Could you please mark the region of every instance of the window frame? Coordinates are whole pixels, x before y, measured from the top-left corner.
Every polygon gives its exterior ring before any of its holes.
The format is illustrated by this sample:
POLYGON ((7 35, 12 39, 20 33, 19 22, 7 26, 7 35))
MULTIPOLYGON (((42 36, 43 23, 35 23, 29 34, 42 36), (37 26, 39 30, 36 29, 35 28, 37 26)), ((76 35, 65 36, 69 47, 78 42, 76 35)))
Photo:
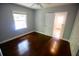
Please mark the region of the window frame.
POLYGON ((13 11, 12 13, 14 24, 15 31, 16 30, 26 29, 28 27, 27 24, 27 13, 26 12, 22 12, 18 11, 20 12, 16 11, 13 11), (26 17, 25 21, 24 24, 25 22, 25 27, 23 28, 16 29, 16 26, 15 21, 16 21, 14 17, 14 13, 15 14, 25 15, 26 17))

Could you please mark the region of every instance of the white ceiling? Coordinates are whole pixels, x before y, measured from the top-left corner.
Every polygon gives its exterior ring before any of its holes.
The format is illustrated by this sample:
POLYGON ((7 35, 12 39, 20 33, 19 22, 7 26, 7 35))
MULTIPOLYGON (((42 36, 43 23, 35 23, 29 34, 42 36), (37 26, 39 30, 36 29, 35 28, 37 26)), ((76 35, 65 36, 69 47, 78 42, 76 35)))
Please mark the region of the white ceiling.
POLYGON ((42 7, 36 3, 16 3, 16 4, 27 7, 34 9, 38 9, 47 8, 60 6, 66 5, 70 5, 67 3, 39 3, 43 6, 42 7))

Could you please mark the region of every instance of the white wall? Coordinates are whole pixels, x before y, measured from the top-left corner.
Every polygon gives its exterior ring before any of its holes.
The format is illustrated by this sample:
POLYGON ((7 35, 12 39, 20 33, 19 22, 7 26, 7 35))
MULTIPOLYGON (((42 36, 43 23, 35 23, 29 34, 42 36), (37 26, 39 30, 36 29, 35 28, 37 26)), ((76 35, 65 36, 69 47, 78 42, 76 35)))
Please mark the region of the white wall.
POLYGON ((19 35, 32 31, 34 31, 34 20, 35 16, 34 18, 35 14, 34 16, 35 13, 34 10, 27 8, 26 8, 22 6, 17 5, 8 3, 3 3, 1 4, 0 2, 0 42, 4 41, 19 35), (18 30, 15 30, 14 21, 13 22, 13 17, 12 13, 13 11, 17 11, 20 12, 18 11, 22 12, 26 12, 27 14, 27 28, 18 30))
POLYGON ((74 25, 70 38, 69 42, 70 40, 70 43, 72 55, 76 55, 77 52, 79 48, 79 8, 78 11, 75 21, 74 25))
POLYGON ((50 21, 50 23, 48 23, 46 24, 46 16, 44 16, 48 13, 52 13, 59 12, 67 11, 68 13, 68 15, 65 28, 63 36, 65 39, 69 39, 72 29, 75 18, 77 10, 77 6, 75 5, 66 5, 68 6, 63 6, 51 8, 39 10, 36 11, 36 13, 35 17, 36 15, 35 20, 35 25, 36 31, 41 33, 46 34, 45 31, 47 32, 49 36, 51 36, 53 35, 51 35, 53 30, 52 28, 50 28, 54 26, 52 25, 54 24, 51 24, 51 21, 53 23, 54 20, 53 15, 52 16, 52 20, 48 20, 50 21), (47 25, 48 28, 48 29, 47 31, 46 26, 47 24, 49 25, 49 28, 47 25), (51 29, 52 29, 51 31, 50 29, 51 29))

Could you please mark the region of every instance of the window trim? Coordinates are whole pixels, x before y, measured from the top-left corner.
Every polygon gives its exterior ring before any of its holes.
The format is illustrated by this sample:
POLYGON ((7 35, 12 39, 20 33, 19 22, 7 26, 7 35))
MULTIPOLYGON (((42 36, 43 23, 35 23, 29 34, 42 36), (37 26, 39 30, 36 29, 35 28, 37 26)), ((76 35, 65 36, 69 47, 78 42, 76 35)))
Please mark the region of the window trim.
POLYGON ((27 13, 26 12, 14 11, 12 13, 14 24, 14 29, 17 30, 26 29, 28 27, 27 24, 27 13), (19 14, 26 15, 26 17, 25 22, 26 20, 25 25, 27 27, 24 28, 16 29, 15 21, 13 13, 14 14, 19 14))

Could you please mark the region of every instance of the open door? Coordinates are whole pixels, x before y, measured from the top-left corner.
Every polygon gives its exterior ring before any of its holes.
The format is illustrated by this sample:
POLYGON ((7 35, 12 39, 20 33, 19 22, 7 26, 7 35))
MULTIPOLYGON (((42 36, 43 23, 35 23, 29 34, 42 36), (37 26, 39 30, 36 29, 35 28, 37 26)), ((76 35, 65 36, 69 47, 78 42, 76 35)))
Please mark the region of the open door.
POLYGON ((52 32, 53 24, 54 17, 54 13, 47 13, 45 16, 45 25, 44 29, 45 27, 44 33, 49 36, 52 36, 52 32))
POLYGON ((53 30, 53 34, 52 35, 54 38, 61 39, 63 38, 63 34, 65 25, 65 23, 67 16, 67 12, 58 12, 53 14, 55 15, 53 30))

